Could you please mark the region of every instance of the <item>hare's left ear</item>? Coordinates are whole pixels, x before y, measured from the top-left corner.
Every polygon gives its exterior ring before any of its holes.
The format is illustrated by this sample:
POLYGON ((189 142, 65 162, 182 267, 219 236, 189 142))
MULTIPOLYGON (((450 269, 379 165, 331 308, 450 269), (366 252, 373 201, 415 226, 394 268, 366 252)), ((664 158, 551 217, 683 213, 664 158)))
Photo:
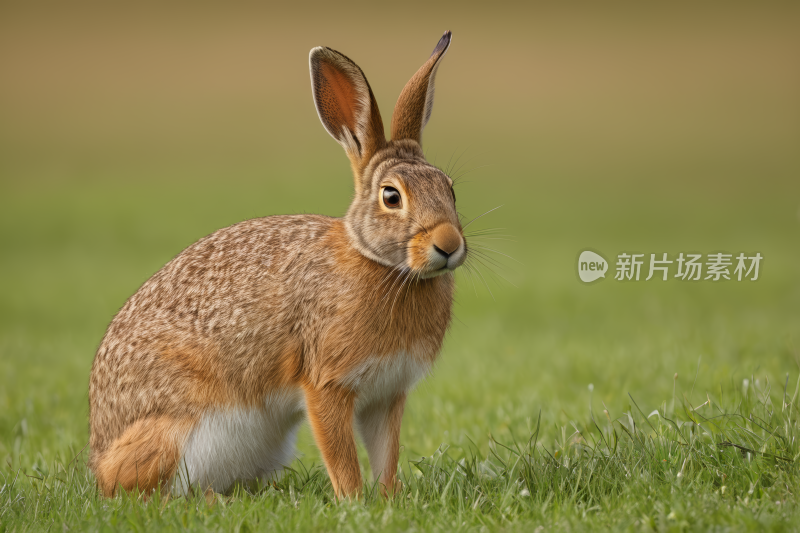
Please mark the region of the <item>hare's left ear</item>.
POLYGON ((360 68, 351 60, 335 50, 325 47, 317 47, 311 50, 309 60, 313 97, 320 120, 327 131, 345 150, 350 160, 356 179, 356 189, 359 190, 363 171, 374 154, 386 144, 382 121, 377 104, 367 80, 360 68))
POLYGON ((422 132, 431 115, 434 96, 434 81, 441 60, 449 48, 452 35, 450 31, 446 31, 438 43, 428 61, 417 71, 404 88, 399 97, 393 113, 391 128, 391 136, 392 140, 408 139, 415 140, 421 145, 422 132))

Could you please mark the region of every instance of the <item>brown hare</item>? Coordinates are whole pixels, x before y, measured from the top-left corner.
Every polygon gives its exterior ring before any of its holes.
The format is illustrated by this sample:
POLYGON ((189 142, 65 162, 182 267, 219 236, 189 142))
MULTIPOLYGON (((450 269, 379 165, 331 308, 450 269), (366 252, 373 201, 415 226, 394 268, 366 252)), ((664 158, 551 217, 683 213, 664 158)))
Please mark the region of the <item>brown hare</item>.
POLYGON ((157 272, 126 302, 109 326, 93 362, 89 387, 91 466, 103 495, 114 496, 120 487, 150 492, 159 486, 176 494, 186 493, 191 487, 224 492, 236 481, 274 478, 292 461, 298 425, 307 416, 338 499, 359 494, 363 482, 356 450, 355 431, 363 438, 372 470, 386 495, 396 492, 400 429, 406 396, 416 382, 429 372, 439 352, 452 315, 453 271, 464 262, 467 251, 450 178, 425 160, 420 142, 432 110, 435 74, 452 38, 446 31, 429 58, 402 90, 392 117, 391 140, 387 142, 376 101, 361 68, 341 53, 321 46, 309 52, 313 98, 323 127, 344 147, 355 177, 355 196, 343 219, 317 215, 272 216, 242 222, 217 231, 190 246, 157 272))

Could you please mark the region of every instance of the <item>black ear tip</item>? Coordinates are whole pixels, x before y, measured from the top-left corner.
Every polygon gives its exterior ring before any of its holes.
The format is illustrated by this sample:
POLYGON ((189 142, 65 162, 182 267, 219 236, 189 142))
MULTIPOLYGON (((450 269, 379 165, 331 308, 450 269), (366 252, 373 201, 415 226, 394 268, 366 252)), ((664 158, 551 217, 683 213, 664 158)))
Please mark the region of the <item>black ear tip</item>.
POLYGON ((432 56, 443 53, 449 46, 452 38, 452 33, 450 30, 446 30, 443 35, 437 44, 432 54, 432 56))

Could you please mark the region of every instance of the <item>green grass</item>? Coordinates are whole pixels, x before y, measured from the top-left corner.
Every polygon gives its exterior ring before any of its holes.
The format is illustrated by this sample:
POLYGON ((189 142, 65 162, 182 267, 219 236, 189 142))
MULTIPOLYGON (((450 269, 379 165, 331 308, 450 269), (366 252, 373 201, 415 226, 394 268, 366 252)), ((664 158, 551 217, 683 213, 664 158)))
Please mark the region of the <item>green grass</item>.
POLYGON ((303 11, 204 8, 157 12, 143 4, 137 8, 6 10, 0 18, 0 117, 0 531, 57 530, 457 530, 778 531, 799 529, 798 375, 800 371, 800 194, 796 87, 797 7, 588 7, 584 9, 426 6, 425 21, 413 9, 345 15, 320 5, 314 21, 303 11), (392 100, 446 27, 456 39, 437 77, 436 109, 423 139, 430 160, 464 174, 457 188, 459 210, 468 219, 502 204, 469 229, 498 231, 473 241, 514 257, 492 254, 500 264, 477 265, 485 279, 458 272, 455 318, 436 369, 409 397, 401 437, 402 494, 385 502, 368 486, 361 502, 336 504, 308 428, 302 429, 293 469, 276 487, 240 488, 209 505, 203 496, 144 502, 135 495, 101 500, 84 465, 88 438, 88 375, 95 349, 115 312, 142 283, 180 250, 217 228, 260 215, 309 212, 341 216, 349 202, 352 182, 345 156, 319 125, 309 94, 305 51, 322 43, 339 48, 366 71, 388 124, 392 100), (574 262, 585 247, 600 251, 613 262, 617 253, 760 252, 764 259, 758 282, 603 281, 587 286, 578 282, 574 262), (264 50, 286 50, 266 67, 264 50))
MULTIPOLYGON (((443 444, 430 455, 402 461, 403 492, 388 502, 369 484, 361 501, 337 503, 323 468, 298 461, 279 483, 260 487, 236 487, 231 494, 170 499, 157 494, 148 501, 133 493, 109 501, 99 498, 92 477, 81 463, 83 455, 72 450, 60 460, 37 460, 30 468, 4 474, 0 503, 0 515, 5 530, 62 527, 81 530, 145 530, 181 528, 228 531, 271 530, 464 530, 490 528, 530 530, 534 527, 577 529, 707 530, 714 528, 781 530, 796 527, 797 503, 794 495, 800 487, 796 460, 800 455, 797 406, 800 379, 793 393, 751 384, 722 389, 698 407, 681 400, 677 387, 672 399, 646 415, 632 399, 625 413, 589 412, 567 426, 546 428, 539 413, 529 431, 505 441, 489 437, 488 454, 467 438, 460 447, 443 444)), ((16 432, 21 439, 29 436, 24 421, 16 432)))
MULTIPOLYGON (((10 186, 1 222, 3 244, 0 355, 0 487, 0 522, 2 529, 143 530, 189 526, 197 529, 438 530, 565 528, 574 529, 793 529, 798 519, 797 366, 798 303, 796 226, 780 198, 755 209, 746 222, 739 219, 740 197, 713 208, 717 224, 693 230, 706 214, 690 207, 710 200, 701 197, 649 200, 641 193, 632 215, 617 215, 632 197, 593 193, 590 198, 554 186, 531 210, 514 198, 482 227, 504 227, 512 241, 486 241, 515 256, 523 265, 502 258, 510 281, 496 280, 484 269, 490 289, 459 274, 455 320, 438 366, 410 397, 401 437, 404 490, 395 501, 385 502, 368 489, 363 502, 337 505, 307 427, 301 434, 298 459, 279 486, 247 493, 243 488, 209 506, 203 497, 143 502, 134 496, 101 500, 84 465, 87 436, 87 380, 94 349, 114 312, 147 276, 197 236, 246 216, 285 211, 283 205, 311 204, 309 211, 331 212, 348 201, 346 187, 319 181, 317 193, 309 198, 301 182, 272 195, 273 185, 242 180, 222 185, 206 179, 188 193, 182 180, 160 182, 158 196, 151 195, 155 183, 87 181, 41 187, 22 184, 10 186), (573 262, 585 242, 613 257, 617 251, 756 250, 765 256, 761 279, 756 283, 604 282, 586 287, 576 280, 573 262), (668 226, 671 210, 687 213, 668 226), (625 224, 629 216, 646 224, 625 224)), ((480 183, 492 174, 479 174, 458 193, 465 214, 480 213, 506 195, 480 183)), ((343 162, 331 159, 340 181, 348 181, 343 162)))

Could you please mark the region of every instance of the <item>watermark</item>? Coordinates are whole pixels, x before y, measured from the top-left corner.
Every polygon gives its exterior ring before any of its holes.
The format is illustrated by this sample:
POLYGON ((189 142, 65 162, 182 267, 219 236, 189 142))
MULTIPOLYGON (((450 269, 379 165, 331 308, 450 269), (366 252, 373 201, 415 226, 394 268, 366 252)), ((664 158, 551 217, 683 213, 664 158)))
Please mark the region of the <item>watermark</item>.
MULTIPOLYGON (((616 257, 614 280, 619 281, 648 281, 654 278, 663 281, 674 279, 685 281, 757 281, 759 277, 759 269, 763 256, 759 253, 746 254, 742 252, 737 255, 723 252, 704 254, 687 253, 683 252, 671 256, 667 253, 635 253, 621 252, 616 257)), ((585 249, 578 258, 578 275, 582 282, 589 283, 606 277, 606 272, 609 268, 608 262, 597 252, 585 249)))
POLYGON ((578 261, 578 273, 581 280, 586 283, 590 283, 600 278, 605 278, 605 274, 608 269, 608 262, 602 256, 595 252, 590 250, 585 250, 580 255, 578 261))

